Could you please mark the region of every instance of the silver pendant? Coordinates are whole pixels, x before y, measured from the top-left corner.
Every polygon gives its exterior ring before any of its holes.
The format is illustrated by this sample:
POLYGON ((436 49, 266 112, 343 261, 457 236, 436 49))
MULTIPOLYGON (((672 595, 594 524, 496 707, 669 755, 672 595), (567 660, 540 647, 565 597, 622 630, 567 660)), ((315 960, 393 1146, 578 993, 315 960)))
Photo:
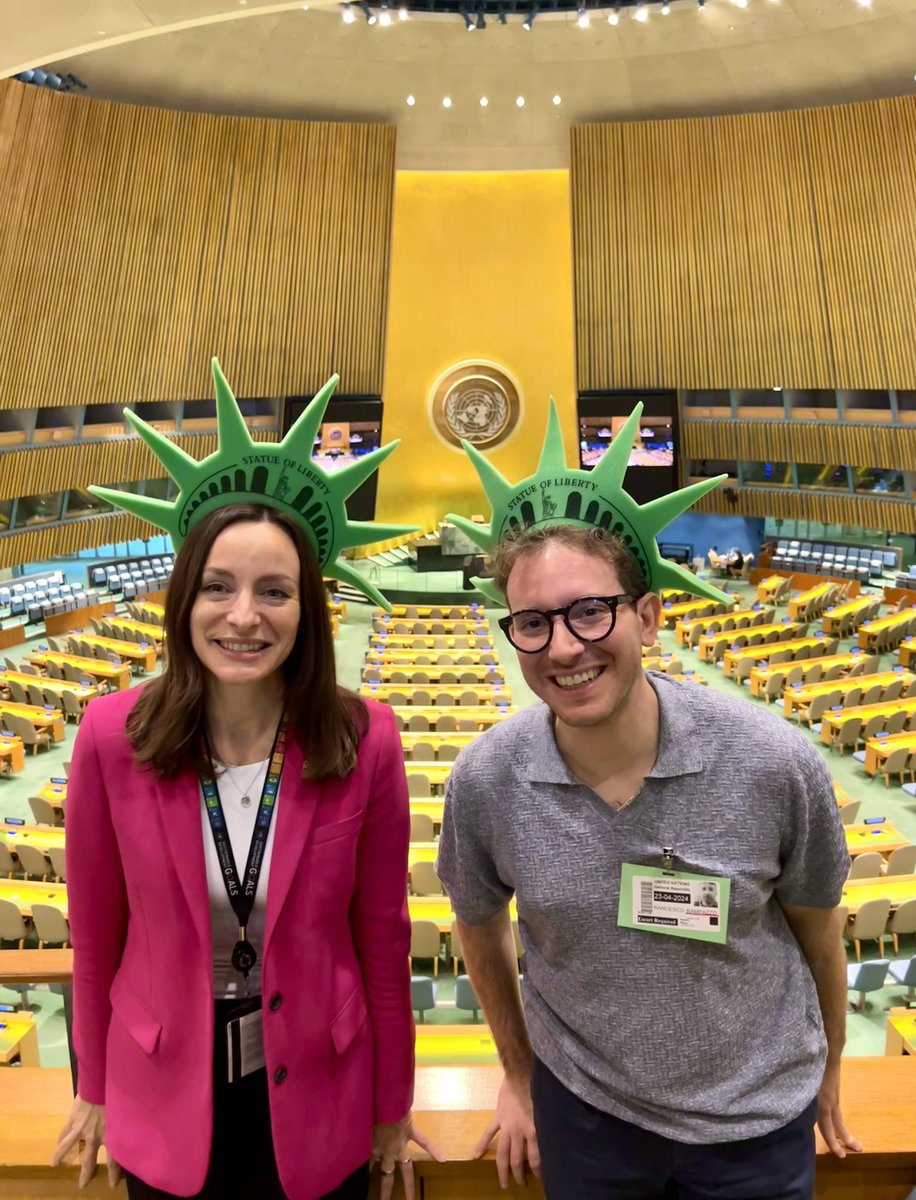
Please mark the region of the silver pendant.
POLYGON ((251 804, 250 796, 246 795, 241 796, 241 806, 244 808, 249 808, 251 804))

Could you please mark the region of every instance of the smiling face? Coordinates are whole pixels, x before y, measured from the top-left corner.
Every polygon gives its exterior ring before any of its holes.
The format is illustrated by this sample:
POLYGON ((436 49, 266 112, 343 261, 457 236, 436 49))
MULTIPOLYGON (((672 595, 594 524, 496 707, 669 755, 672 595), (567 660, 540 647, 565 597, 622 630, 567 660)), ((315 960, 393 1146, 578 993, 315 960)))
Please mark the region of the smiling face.
POLYGON ((287 534, 274 523, 242 521, 229 526, 215 538, 203 569, 200 586, 189 617, 192 646, 212 685, 261 688, 274 679, 282 686, 282 668, 295 643, 300 621, 300 565, 296 547, 287 534))
MULTIPOLYGON (((650 593, 634 604, 622 602, 618 607, 616 624, 611 634, 598 643, 577 639, 559 616, 555 618, 552 640, 546 649, 535 654, 518 653, 524 678, 533 692, 549 706, 561 723, 576 728, 600 726, 614 721, 628 710, 642 688, 649 688, 641 663, 641 649, 654 643, 660 619, 659 599, 650 593)), ((550 541, 540 551, 520 557, 513 566, 507 582, 506 593, 511 613, 524 609, 548 610, 563 607, 580 598, 618 595, 625 592, 614 565, 605 558, 550 541)))

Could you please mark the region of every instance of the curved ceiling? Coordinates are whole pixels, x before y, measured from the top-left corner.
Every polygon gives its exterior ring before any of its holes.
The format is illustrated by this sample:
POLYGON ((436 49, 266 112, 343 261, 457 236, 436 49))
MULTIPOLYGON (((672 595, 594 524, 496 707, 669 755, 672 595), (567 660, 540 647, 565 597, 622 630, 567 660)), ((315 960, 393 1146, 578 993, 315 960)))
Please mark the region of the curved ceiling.
POLYGON ((624 10, 616 27, 607 24, 607 13, 593 13, 589 29, 579 29, 572 14, 541 14, 528 33, 518 15, 469 34, 459 16, 416 15, 385 28, 363 19, 343 24, 339 5, 328 0, 273 4, 250 0, 31 0, 0 0, 0 76, 39 64, 79 76, 94 97, 221 113, 313 119, 385 121, 398 125, 398 165, 403 169, 515 169, 565 166, 570 124, 600 120, 628 120, 745 112, 874 99, 912 92, 916 67, 916 0, 747 0, 743 9, 732 0, 709 0, 701 13, 695 0, 672 0, 667 17, 654 5, 643 23, 624 10))

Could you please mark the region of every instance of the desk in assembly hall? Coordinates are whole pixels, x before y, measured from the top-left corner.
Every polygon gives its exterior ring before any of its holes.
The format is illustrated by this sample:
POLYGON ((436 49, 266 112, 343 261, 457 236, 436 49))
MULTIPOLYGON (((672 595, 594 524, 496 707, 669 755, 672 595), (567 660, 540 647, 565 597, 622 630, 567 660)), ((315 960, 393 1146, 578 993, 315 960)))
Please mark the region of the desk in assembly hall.
POLYGON ((907 1055, 916 1056, 916 1011, 904 1008, 893 1008, 889 1011, 886 1032, 885 1055, 907 1055))
POLYGON ((5 844, 10 851, 15 853, 18 845, 24 842, 33 846, 43 853, 47 853, 50 848, 63 849, 65 845, 65 830, 61 827, 34 825, 13 826, 6 823, 0 823, 0 843, 5 844))
POLYGON ((5 671, 0 672, 0 687, 8 680, 12 680, 27 688, 31 685, 37 686, 43 691, 47 690, 59 696, 64 691, 70 691, 79 701, 82 707, 98 695, 97 687, 89 687, 69 681, 57 679, 47 676, 37 676, 23 672, 5 671))
POLYGON ((129 631, 140 636, 146 641, 161 651, 162 645, 166 637, 165 629, 161 626, 146 623, 127 618, 112 617, 106 620, 106 624, 116 631, 129 631))
POLYGON ((736 645, 742 648, 752 648, 749 641, 750 637, 766 639, 772 632, 780 635, 775 642, 762 641, 753 643, 757 647, 776 645, 797 635, 802 636, 803 625, 785 618, 780 621, 762 625, 750 626, 746 629, 721 630, 702 636, 697 644, 697 651, 702 661, 713 661, 716 655, 716 651, 724 645, 727 653, 730 648, 736 645))
MULTIPOLYGON (((393 605, 389 614, 391 619, 444 619, 474 620, 487 617, 485 605, 473 603, 469 605, 393 605)), ((376 609, 374 615, 383 615, 381 610, 376 609)))
POLYGON ((916 713, 916 695, 899 700, 860 706, 852 706, 835 711, 829 710, 822 715, 820 738, 822 743, 829 746, 839 730, 839 726, 849 719, 861 717, 864 723, 872 717, 884 714, 888 717, 900 711, 910 714, 916 713))
POLYGON ((908 672, 901 672, 899 668, 870 675, 845 676, 830 680, 822 680, 810 685, 793 685, 785 690, 783 696, 785 717, 791 717, 795 709, 809 704, 817 696, 838 691, 844 696, 858 687, 864 690, 879 685, 886 687, 902 679, 907 687, 916 676, 908 672))
POLYGON ((712 614, 677 622, 675 629, 675 639, 677 644, 686 647, 689 643, 690 636, 697 628, 705 632, 710 625, 719 622, 721 633, 729 632, 736 633, 755 628, 754 621, 758 621, 762 624, 770 621, 774 613, 774 608, 757 605, 751 609, 737 610, 724 614, 712 614), (735 622, 746 621, 745 625, 732 624, 727 631, 720 626, 723 621, 735 622))
POLYGON ((864 770, 870 775, 875 775, 880 771, 881 766, 894 751, 904 747, 911 753, 916 753, 916 729, 895 734, 890 734, 868 739, 865 745, 865 751, 864 770))
POLYGON ((837 639, 825 639, 823 635, 818 634, 811 637, 794 637, 787 640, 747 646, 726 650, 723 656, 723 670, 726 677, 734 675, 738 661, 749 658, 766 663, 774 653, 789 652, 790 657, 779 664, 786 670, 792 664, 794 655, 798 650, 807 647, 811 650, 825 646, 824 657, 830 656, 836 651, 837 639))
POLYGON ((443 745, 456 746, 460 749, 465 747, 480 736, 479 731, 448 731, 438 732, 432 729, 428 731, 416 731, 402 730, 399 734, 404 752, 412 751, 414 745, 418 743, 430 745, 435 749, 443 745))
MULTIPOLYGON (((423 702, 427 706, 431 700, 435 706, 438 697, 452 697, 452 708, 458 705, 460 696, 466 692, 472 693, 480 699, 480 706, 491 706, 510 703, 510 693, 504 683, 473 683, 438 684, 408 683, 384 684, 370 681, 361 685, 358 692, 362 696, 389 704, 391 694, 405 696, 408 706, 414 706, 413 693, 423 693, 429 698, 423 702)), ((475 704, 461 706, 473 709, 475 704)))
POLYGON ((134 603, 137 609, 151 613, 159 618, 160 622, 164 621, 165 615, 165 608, 162 604, 141 598, 138 598, 134 603))
MULTIPOLYGON (((449 933, 456 918, 451 906, 451 902, 446 895, 440 896, 408 896, 408 903, 409 916, 411 920, 428 920, 437 924, 440 933, 449 933)), ((509 908, 510 915, 513 920, 517 919, 517 910, 515 898, 510 901, 509 908)))
POLYGON ((833 590, 835 585, 831 583, 822 583, 814 586, 804 591, 790 595, 788 602, 788 613, 791 619, 801 619, 809 604, 819 599, 826 598, 833 590))
POLYGON ((410 815, 422 815, 429 816, 436 830, 442 825, 444 810, 444 799, 440 796, 438 797, 424 798, 410 797, 410 815))
POLYGON ((898 648, 898 656, 900 664, 905 667, 916 666, 916 638, 910 638, 901 642, 898 648))
POLYGON ((58 908, 65 917, 68 915, 68 905, 66 884, 35 881, 0 879, 0 899, 10 900, 17 906, 24 917, 31 917, 32 903, 43 903, 58 908))
POLYGON ((835 655, 822 655, 800 660, 794 659, 790 662, 783 662, 767 666, 754 667, 749 678, 751 694, 755 696, 762 694, 771 675, 778 672, 785 672, 791 667, 801 666, 803 671, 803 681, 816 664, 820 666, 822 672, 826 672, 839 663, 843 670, 837 681, 845 679, 848 673, 856 664, 866 662, 865 671, 878 671, 879 657, 875 655, 864 656, 860 650, 856 649, 848 653, 835 655))
POLYGON ((447 650, 478 650, 495 652, 490 634, 479 638, 473 635, 447 635, 379 634, 373 633, 369 640, 370 648, 379 650, 392 649, 399 649, 417 652, 447 650))
POLYGON ((138 643, 131 641, 114 639, 81 631, 77 636, 78 640, 92 647, 99 647, 107 652, 116 654, 120 659, 138 663, 146 673, 155 670, 157 651, 155 645, 138 643))
POLYGON ((475 1063, 498 1063, 495 1041, 488 1025, 480 1023, 450 1025, 420 1023, 416 1028, 415 1054, 417 1065, 445 1064, 460 1065, 475 1063))
POLYGON ((850 856, 854 858, 863 853, 876 851, 886 856, 895 850, 912 843, 890 822, 885 822, 879 825, 871 824, 854 824, 844 827, 846 843, 850 856))
POLYGON ((869 900, 887 898, 890 902, 892 911, 908 900, 916 899, 916 874, 908 875, 886 875, 848 880, 843 888, 840 904, 848 909, 850 916, 855 916, 862 904, 869 900))
POLYGON ((422 619, 390 618, 380 615, 372 617, 372 628, 374 632, 385 634, 415 634, 425 636, 432 636, 437 634, 487 636, 491 633, 488 618, 483 617, 473 620, 466 618, 438 618, 422 619))
POLYGON ((863 649, 869 649, 873 648, 882 634, 899 626, 908 625, 914 614, 910 609, 903 612, 890 614, 867 622, 861 625, 857 632, 858 645, 863 649))
POLYGON ((0 734, 0 762, 9 763, 10 770, 14 773, 21 772, 25 766, 25 753, 23 741, 18 736, 0 734))
POLYGON ((838 605, 826 610, 822 616, 822 629, 826 634, 836 633, 842 637, 842 628, 847 618, 861 612, 866 612, 871 606, 874 600, 869 596, 861 596, 838 605))
POLYGON ((420 666, 413 663, 409 665, 382 665, 368 664, 362 668, 362 682, 367 684, 378 683, 403 688, 422 688, 441 683, 441 675, 446 674, 453 675, 457 678, 461 675, 473 675, 473 682, 456 682, 445 685, 454 688, 464 688, 471 689, 486 683, 505 685, 505 676, 502 668, 491 665, 440 665, 424 664, 420 666), (426 676, 426 680, 411 681, 410 676, 415 672, 426 676), (370 672, 376 673, 380 678, 376 680, 370 676, 370 672), (396 680, 391 677, 395 675, 405 676, 396 680))
MULTIPOLYGON (((862 1142, 865 1150, 842 1161, 832 1158, 818 1134, 815 1200, 906 1200, 916 1183, 916 1060, 909 1054, 873 1058, 845 1058, 841 1065, 841 1094, 846 1125, 862 1142)), ((493 1062, 417 1066, 412 1119, 440 1150, 447 1161, 434 1163, 415 1143, 410 1146, 419 1197, 432 1200, 544 1200, 541 1185, 532 1179, 527 1186, 500 1190, 495 1163, 495 1145, 481 1158, 475 1158, 475 1147, 492 1117, 503 1076, 502 1067, 493 1062)), ((78 1193, 79 1155, 75 1148, 59 1169, 48 1166, 74 1097, 68 1068, 11 1071, 0 1094, 0 1198, 62 1200, 79 1194, 89 1200, 126 1200, 126 1184, 112 1192, 107 1183, 104 1149, 98 1158, 102 1166, 85 1190, 78 1193)), ((466 1040, 470 1049, 483 1048, 487 1027, 470 1024, 470 1033, 453 1035, 466 1040)), ((418 1026, 418 1041, 434 1050, 437 1026, 418 1026)), ((437 1035, 446 1039, 447 1053, 463 1053, 449 1035, 437 1035)), ((370 1195, 377 1198, 378 1178, 375 1174, 370 1195)))
POLYGON ((8 1066, 17 1059, 21 1067, 40 1068, 39 1046, 35 1021, 31 1013, 21 1012, 6 1013, 0 1011, 0 1065, 8 1066))
MULTIPOLYGON (((461 720, 476 721, 479 730, 483 730, 515 714, 516 707, 507 703, 497 707, 486 705, 476 705, 468 704, 452 706, 441 705, 431 706, 390 706, 395 714, 400 716, 405 726, 412 716, 424 715, 430 723, 432 733, 436 722, 441 716, 449 715, 461 720)), ((468 730, 471 737, 476 736, 468 730)), ((454 736, 450 731, 448 737, 454 736)))
MULTIPOLYGON (((687 620, 705 615, 711 617, 717 612, 723 602, 711 600, 695 599, 688 601, 672 604, 663 603, 661 616, 664 623, 668 628, 673 628, 677 625, 678 621, 687 620)), ((722 613, 723 618, 729 613, 722 613)))
POLYGON ((25 656, 27 661, 38 667, 43 668, 50 662, 60 667, 67 663, 82 674, 105 682, 119 690, 128 689, 131 685, 131 669, 129 664, 117 664, 93 658, 88 658, 63 652, 38 651, 25 656))
POLYGON ((790 581, 789 577, 777 574, 773 574, 762 579, 756 584, 758 600, 762 603, 766 603, 775 602, 775 597, 790 581))
POLYGON ((65 718, 60 710, 3 700, 0 703, 0 711, 16 716, 25 718, 39 733, 47 732, 53 742, 58 742, 64 740, 65 718))
POLYGON ((366 667, 381 666, 388 666, 407 671, 412 668, 425 670, 427 666, 437 666, 447 669, 460 671, 466 666, 494 666, 498 664, 496 652, 491 648, 486 650, 467 648, 456 648, 450 649, 441 648, 416 650, 405 648, 392 648, 374 647, 367 651, 365 662, 366 667))

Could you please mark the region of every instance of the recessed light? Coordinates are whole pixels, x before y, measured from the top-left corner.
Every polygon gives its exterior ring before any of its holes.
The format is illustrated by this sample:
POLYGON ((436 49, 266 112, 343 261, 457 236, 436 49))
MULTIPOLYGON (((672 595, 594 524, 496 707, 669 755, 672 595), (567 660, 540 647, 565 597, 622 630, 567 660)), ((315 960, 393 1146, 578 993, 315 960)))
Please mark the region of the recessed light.
POLYGON ((590 24, 590 19, 588 13, 584 11, 581 11, 578 16, 577 21, 577 26, 583 29, 588 28, 590 24))
POLYGON ((638 4, 634 13, 634 17, 637 21, 646 22, 649 15, 648 10, 644 3, 638 4))
POLYGON ((399 19, 403 21, 407 20, 409 15, 408 10, 403 4, 399 9, 399 19))
POLYGON ((481 97, 479 102, 481 107, 487 107, 489 102, 487 96, 481 97))
POLYGON ((561 105, 561 98, 559 94, 553 96, 552 103, 556 106, 561 105))
POLYGON ((613 26, 619 25, 619 15, 615 12, 611 12, 608 16, 608 23, 613 26))
POLYGON ((342 11, 342 20, 344 23, 351 24, 355 22, 356 17, 349 3, 346 3, 342 11))
POLYGON ((442 106, 448 109, 452 107, 452 102, 451 97, 447 96, 442 99, 442 106))
POLYGON ((518 96, 515 102, 518 107, 521 108, 525 106, 525 100, 524 96, 518 96))
POLYGON ((414 95, 410 94, 406 99, 407 106, 414 106, 416 102, 414 95))

